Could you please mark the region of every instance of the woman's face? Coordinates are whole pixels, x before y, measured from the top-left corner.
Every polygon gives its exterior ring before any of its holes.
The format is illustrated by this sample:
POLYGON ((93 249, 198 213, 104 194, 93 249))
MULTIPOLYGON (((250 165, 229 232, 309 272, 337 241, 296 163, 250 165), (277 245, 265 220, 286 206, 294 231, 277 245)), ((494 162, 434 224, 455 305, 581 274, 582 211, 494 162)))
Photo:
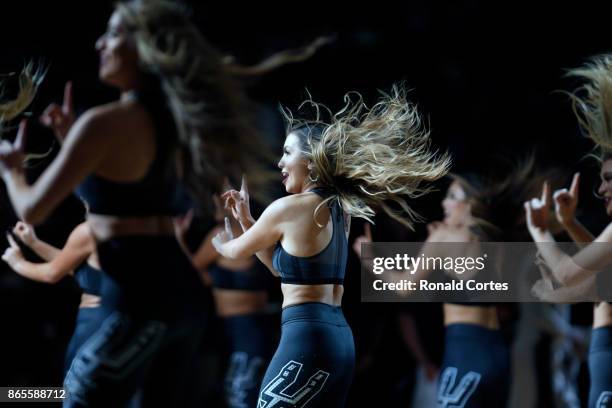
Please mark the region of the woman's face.
POLYGON ((299 136, 292 132, 286 138, 283 149, 283 154, 277 166, 281 169, 282 175, 282 181, 287 192, 293 194, 297 194, 303 192, 308 184, 308 174, 309 176, 308 160, 304 158, 301 152, 299 136))
POLYGON ((601 179, 601 183, 598 190, 599 195, 603 197, 606 211, 609 216, 612 216, 612 159, 607 159, 609 160, 604 161, 602 165, 600 175, 601 179))
POLYGON ((105 83, 123 90, 135 89, 138 75, 138 55, 133 40, 121 20, 119 13, 115 11, 110 18, 107 30, 96 42, 96 49, 100 56, 99 78, 105 83))
POLYGON ((453 181, 447 191, 446 196, 442 202, 442 206, 444 210, 444 222, 449 225, 456 226, 468 223, 470 216, 470 205, 467 201, 467 196, 465 191, 459 182, 453 181))

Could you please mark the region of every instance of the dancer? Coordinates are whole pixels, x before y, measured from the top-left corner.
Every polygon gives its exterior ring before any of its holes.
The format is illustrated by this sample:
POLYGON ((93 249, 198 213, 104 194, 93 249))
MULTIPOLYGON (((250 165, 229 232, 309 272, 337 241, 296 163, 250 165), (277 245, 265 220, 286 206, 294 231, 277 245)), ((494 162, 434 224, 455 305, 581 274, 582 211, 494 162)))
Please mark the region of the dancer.
MULTIPOLYGON (((541 199, 525 202, 529 230, 554 281, 563 286, 552 293, 544 290, 543 285, 536 287, 537 293, 545 299, 557 301, 574 301, 577 295, 583 299, 591 299, 590 291, 594 286, 599 301, 594 304, 594 317, 589 356, 590 389, 588 407, 593 408, 612 406, 612 308, 608 277, 609 273, 603 271, 612 264, 609 245, 612 241, 612 224, 608 225, 600 235, 595 237, 575 219, 579 178, 575 176, 570 190, 555 192, 555 207, 559 220, 571 237, 582 249, 573 256, 566 255, 557 245, 549 226, 548 215, 552 201, 548 184, 544 185, 541 199)), ((607 214, 612 217, 612 136, 609 129, 610 93, 612 89, 612 56, 602 56, 596 58, 584 67, 573 70, 569 73, 587 82, 573 96, 574 108, 585 134, 595 142, 601 166, 601 183, 597 192, 603 197, 607 214)))
MULTIPOLYGON (((438 383, 437 406, 441 408, 455 405, 474 408, 506 405, 509 390, 510 366, 509 346, 501 333, 496 303, 469 301, 461 299, 462 301, 446 301, 443 306, 445 331, 444 355, 438 383), (470 352, 478 349, 477 355, 470 352)), ((442 202, 444 220, 428 224, 428 236, 419 254, 432 258, 458 255, 448 252, 461 248, 462 253, 474 249, 477 242, 503 242, 520 240, 520 226, 523 218, 521 201, 532 193, 535 179, 534 162, 533 158, 517 165, 504 178, 492 177, 486 178, 472 173, 451 175, 452 181, 442 202), (467 243, 464 248, 440 243, 467 243)), ((387 280, 398 281, 405 279, 420 281, 435 272, 422 267, 416 271, 398 272, 386 277, 387 280)), ((445 274, 443 280, 466 279, 465 275, 452 277, 445 274)), ((494 271, 485 269, 480 274, 494 271)), ((366 237, 358 237, 362 242, 366 237)))
POLYGON ((199 206, 210 201, 210 192, 220 188, 222 175, 249 172, 256 180, 259 173, 251 164, 262 155, 256 148, 259 139, 250 126, 246 99, 230 76, 218 53, 204 40, 181 6, 169 1, 143 0, 118 3, 109 21, 108 30, 96 43, 100 58, 99 79, 121 91, 121 100, 91 109, 71 124, 59 154, 32 186, 25 179, 21 163, 26 124, 22 121, 16 144, 3 143, 0 152, 0 170, 13 206, 19 217, 31 224, 42 222, 59 203, 77 187, 90 208, 88 222, 95 237, 101 268, 120 290, 108 294, 106 284, 102 288, 102 307, 113 312, 91 339, 79 351, 64 381, 69 396, 64 406, 124 406, 138 388, 143 387, 142 402, 144 406, 177 406, 185 392, 182 388, 185 370, 196 347, 212 302, 210 294, 203 288, 190 262, 175 239, 172 217, 178 211, 175 199, 180 179, 184 181, 199 206))
MULTIPOLYGON (((10 245, 3 254, 2 259, 17 273, 28 279, 54 284, 70 274, 83 291, 77 315, 75 329, 68 346, 65 358, 65 373, 67 372, 77 351, 84 343, 100 326, 109 314, 108 310, 101 307, 101 296, 102 281, 106 276, 101 272, 95 249, 95 242, 87 223, 81 223, 72 232, 68 238, 64 247, 60 250, 38 239, 32 227, 22 222, 18 222, 12 232, 39 256, 47 262, 41 263, 33 263, 26 260, 18 245, 10 234, 6 236, 10 245)), ((112 281, 105 284, 112 285, 112 281)))
MULTIPOLYGON (((223 330, 224 358, 226 363, 223 390, 227 406, 233 408, 257 406, 258 393, 265 370, 272 355, 277 341, 277 326, 275 315, 268 312, 268 291, 271 279, 264 266, 254 257, 242 260, 234 260, 222 257, 213 247, 212 238, 224 228, 224 217, 231 217, 231 212, 223 207, 219 197, 215 194, 216 220, 219 224, 210 231, 192 256, 192 262, 201 275, 204 281, 212 287, 216 313, 220 317, 223 330)), ((240 226, 233 218, 230 222, 233 234, 238 237, 242 232, 240 226)), ((178 234, 183 237, 190 221, 186 219, 178 229, 178 234)))
POLYGON ((242 259, 256 254, 272 273, 280 277, 283 300, 281 341, 264 376, 259 398, 259 407, 287 406, 340 407, 344 404, 353 373, 355 355, 352 334, 340 309, 348 248, 347 239, 352 215, 371 220, 377 206, 409 226, 412 213, 404 198, 422 194, 421 182, 435 180, 446 174, 450 160, 447 156, 439 157, 429 149, 429 133, 423 130, 417 110, 406 101, 404 91, 396 86, 391 95, 385 97, 369 111, 360 102, 352 103, 348 97, 347 105, 326 125, 322 121, 291 123, 279 164, 285 189, 291 195, 277 200, 268 207, 256 222, 250 214, 248 190, 244 181, 240 192, 234 190, 224 193, 223 197, 245 233, 232 240, 230 223, 226 220, 226 230, 215 237, 213 243, 220 254, 227 258, 242 259), (398 203, 410 216, 402 217, 385 204, 386 199, 398 203))
MULTIPOLYGON (((510 367, 509 347, 501 333, 495 304, 474 302, 470 303, 448 303, 443 304, 444 322, 446 327, 444 353, 438 387, 437 406, 441 408, 454 405, 473 408, 496 406, 505 406, 509 389, 510 367), (477 353, 469 352, 478 349, 477 353)), ((442 203, 445 216, 443 222, 430 224, 427 242, 452 242, 501 241, 501 231, 496 220, 491 218, 491 186, 481 177, 471 174, 462 176, 455 176, 442 203)), ((512 218, 511 212, 504 215, 512 218)))

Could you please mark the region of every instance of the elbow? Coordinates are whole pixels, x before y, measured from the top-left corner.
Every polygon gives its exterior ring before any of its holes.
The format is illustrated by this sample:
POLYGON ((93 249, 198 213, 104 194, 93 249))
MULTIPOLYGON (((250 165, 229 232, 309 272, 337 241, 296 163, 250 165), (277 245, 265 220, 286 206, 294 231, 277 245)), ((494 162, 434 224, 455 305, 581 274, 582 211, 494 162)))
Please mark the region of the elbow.
POLYGON ((562 262, 557 268, 555 275, 555 277, 560 284, 564 286, 571 286, 575 283, 576 279, 576 274, 569 270, 568 269, 566 263, 562 262))
POLYGON ((224 257, 232 260, 236 260, 241 259, 239 256, 238 252, 234 249, 233 249, 227 248, 222 255, 224 257))
POLYGON ((226 246, 223 256, 230 259, 235 260, 240 260, 247 259, 253 254, 248 254, 235 245, 230 244, 226 246))
POLYGON ((559 283, 564 286, 572 286, 581 283, 584 279, 588 277, 588 271, 580 267, 574 263, 572 259, 568 257, 563 261, 559 264, 556 270, 555 276, 559 283))
POLYGON ((44 282, 48 284, 55 284, 57 283, 62 279, 58 276, 52 275, 46 277, 44 282))
POLYGON ((575 282, 575 277, 562 271, 561 272, 557 274, 557 279, 559 283, 563 286, 572 286, 575 282))
POLYGON ((54 284, 58 283, 61 279, 61 276, 53 274, 52 274, 45 277, 44 282, 50 284, 54 284))

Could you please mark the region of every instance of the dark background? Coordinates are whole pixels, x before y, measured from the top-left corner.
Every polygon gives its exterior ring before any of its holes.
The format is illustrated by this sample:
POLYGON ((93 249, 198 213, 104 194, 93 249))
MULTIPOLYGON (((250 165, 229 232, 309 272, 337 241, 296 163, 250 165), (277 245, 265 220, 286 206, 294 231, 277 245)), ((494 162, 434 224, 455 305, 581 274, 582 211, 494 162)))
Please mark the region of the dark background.
MULTIPOLYGON (((305 97, 307 88, 314 98, 334 109, 340 108, 345 91, 359 91, 370 104, 375 101, 378 89, 388 90, 393 83, 403 79, 411 90, 410 99, 417 104, 430 125, 435 145, 454 154, 454 171, 494 172, 501 157, 511 160, 536 150, 539 165, 563 167, 568 178, 576 169, 585 172, 581 189, 581 206, 588 215, 583 221, 596 232, 604 225, 603 210, 591 192, 597 185, 597 167, 592 161, 581 160, 592 146, 581 136, 567 96, 558 91, 575 89, 577 81, 564 77, 566 69, 581 65, 588 57, 611 50, 610 15, 604 12, 600 2, 546 3, 471 1, 436 2, 421 0, 393 4, 389 2, 337 3, 287 2, 277 6, 233 2, 211 5, 193 1, 194 17, 205 36, 222 51, 236 56, 239 62, 249 65, 278 50, 302 46, 320 34, 334 34, 337 40, 306 62, 285 67, 248 85, 251 96, 273 113, 279 103, 294 109, 305 97)), ((98 58, 93 43, 104 32, 113 2, 99 1, 67 2, 4 2, 0 11, 0 72, 19 71, 25 60, 41 58, 51 66, 31 111, 37 117, 50 102, 61 101, 64 83, 73 79, 75 104, 78 112, 115 98, 117 94, 97 81, 98 58)), ((68 279, 53 287, 24 280, 1 264, 0 269, 0 385, 51 385, 60 382, 63 351, 71 332, 79 292, 68 279)), ((346 308, 359 344, 367 344, 373 322, 379 323, 380 312, 392 309, 390 305, 359 305, 358 270, 347 274, 346 308)), ((79 202, 72 198, 45 224, 37 229, 39 237, 60 245, 83 214, 79 202)), ((54 141, 50 132, 33 124, 30 139, 31 148, 45 151, 54 141)), ((440 192, 414 204, 428 219, 439 217, 440 192)), ((16 222, 4 192, 0 198, 0 226, 5 230, 16 222)), ((282 144, 282 129, 268 135, 278 145, 282 144)), ((45 160, 30 170, 33 177, 45 167, 45 160)), ((408 238, 414 240, 422 236, 422 227, 408 238)), ((354 234, 360 232, 361 225, 357 222, 354 234)))

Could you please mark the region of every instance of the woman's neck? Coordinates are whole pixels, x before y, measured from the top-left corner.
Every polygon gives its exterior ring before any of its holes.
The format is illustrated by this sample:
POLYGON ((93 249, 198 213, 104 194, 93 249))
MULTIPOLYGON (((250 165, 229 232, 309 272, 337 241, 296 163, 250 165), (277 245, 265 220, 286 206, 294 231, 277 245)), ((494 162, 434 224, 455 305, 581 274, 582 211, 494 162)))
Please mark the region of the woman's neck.
POLYGON ((308 183, 304 185, 301 191, 301 193, 304 193, 309 192, 312 190, 321 187, 317 184, 313 183, 308 183))

